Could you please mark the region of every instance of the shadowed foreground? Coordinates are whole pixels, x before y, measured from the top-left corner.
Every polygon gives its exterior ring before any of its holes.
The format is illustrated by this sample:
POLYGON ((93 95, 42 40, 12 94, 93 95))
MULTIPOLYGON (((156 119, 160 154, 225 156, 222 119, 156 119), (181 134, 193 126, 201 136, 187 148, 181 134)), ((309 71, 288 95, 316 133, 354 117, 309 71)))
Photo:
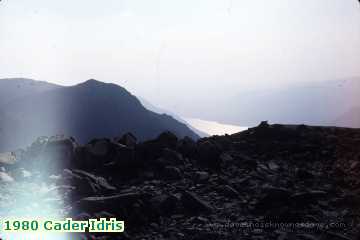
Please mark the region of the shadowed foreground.
MULTIPOLYGON (((125 233, 92 236, 83 234, 79 239, 251 239, 276 239, 280 240, 329 239, 339 240, 358 239, 360 188, 360 130, 330 127, 313 127, 301 125, 269 125, 264 122, 259 126, 237 134, 205 138, 195 142, 189 138, 179 139, 170 132, 163 133, 156 139, 138 144, 135 137, 129 134, 117 139, 98 139, 82 146, 78 145, 74 139, 40 139, 26 150, 16 152, 16 158, 12 155, 2 155, 0 166, 4 167, 0 180, 3 189, 11 183, 28 182, 35 178, 56 186, 56 192, 61 194, 62 200, 66 203, 67 215, 79 219, 87 219, 93 217, 114 217, 125 222, 125 233), (24 176, 22 168, 33 174, 24 176)), ((43 198, 52 198, 50 192, 43 198)))

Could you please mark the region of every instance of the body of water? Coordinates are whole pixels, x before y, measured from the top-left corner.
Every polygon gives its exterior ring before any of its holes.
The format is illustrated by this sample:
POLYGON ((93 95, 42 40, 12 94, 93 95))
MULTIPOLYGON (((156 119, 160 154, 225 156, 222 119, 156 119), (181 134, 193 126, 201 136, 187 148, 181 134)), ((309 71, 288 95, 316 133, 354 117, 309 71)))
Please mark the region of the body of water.
POLYGON ((248 129, 248 127, 233 125, 219 123, 214 121, 210 121, 193 118, 185 118, 186 121, 193 127, 197 129, 210 135, 217 135, 232 134, 243 131, 248 129))

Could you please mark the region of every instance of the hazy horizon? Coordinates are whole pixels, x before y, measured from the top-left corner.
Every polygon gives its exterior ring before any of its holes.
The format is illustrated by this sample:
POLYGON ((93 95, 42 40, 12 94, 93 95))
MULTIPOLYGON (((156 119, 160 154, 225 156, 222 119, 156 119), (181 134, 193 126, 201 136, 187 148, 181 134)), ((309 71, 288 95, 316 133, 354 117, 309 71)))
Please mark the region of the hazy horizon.
POLYGON ((213 105, 229 96, 236 96, 239 92, 260 89, 282 88, 291 85, 360 77, 360 6, 357 0, 300 0, 284 1, 280 0, 266 1, 224 1, 206 0, 170 2, 163 0, 150 1, 135 0, 109 1, 105 3, 98 1, 71 1, 51 2, 43 0, 25 1, 0 1, 0 52, 2 53, 0 78, 23 77, 46 81, 63 85, 73 85, 92 78, 121 85, 137 96, 142 96, 158 106, 166 108, 187 117, 198 118, 196 113, 208 105, 213 105))

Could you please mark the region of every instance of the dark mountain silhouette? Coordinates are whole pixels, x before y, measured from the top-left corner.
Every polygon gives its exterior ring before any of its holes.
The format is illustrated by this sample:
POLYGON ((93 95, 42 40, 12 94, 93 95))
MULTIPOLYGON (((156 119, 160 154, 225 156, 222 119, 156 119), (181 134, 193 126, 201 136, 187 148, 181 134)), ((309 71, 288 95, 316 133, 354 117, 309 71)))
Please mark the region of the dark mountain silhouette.
POLYGON ((158 114, 150 111, 143 107, 139 100, 125 89, 115 84, 108 84, 94 80, 89 80, 84 83, 69 87, 55 87, 46 91, 37 91, 36 94, 30 94, 11 100, 11 104, 4 105, 0 110, 0 132, 1 136, 0 149, 9 149, 19 147, 31 143, 36 137, 43 136, 61 135, 74 136, 78 141, 83 143, 93 138, 112 137, 119 136, 127 132, 131 132, 140 140, 152 139, 164 131, 172 131, 179 137, 188 136, 197 140, 198 136, 184 124, 165 114, 158 114))

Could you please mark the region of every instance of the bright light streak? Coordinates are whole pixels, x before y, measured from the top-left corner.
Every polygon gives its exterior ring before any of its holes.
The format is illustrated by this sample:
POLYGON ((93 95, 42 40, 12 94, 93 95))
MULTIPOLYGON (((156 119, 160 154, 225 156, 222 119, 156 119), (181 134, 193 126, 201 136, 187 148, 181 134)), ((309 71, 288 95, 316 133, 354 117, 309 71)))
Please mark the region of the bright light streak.
MULTIPOLYGON (((0 211, 1 221, 8 218, 11 219, 17 218, 24 219, 32 219, 36 220, 41 219, 62 220, 66 218, 66 211, 64 208, 64 203, 60 193, 54 184, 44 183, 45 180, 40 178, 37 181, 32 178, 28 178, 27 180, 21 181, 15 181, 8 183, 4 183, 0 184, 0 211)), ((0 238, 7 240, 19 240, 23 239, 29 240, 36 239, 62 240, 69 239, 66 234, 63 233, 59 234, 38 232, 22 234, 18 233, 5 233, 0 230, 0 238)))

